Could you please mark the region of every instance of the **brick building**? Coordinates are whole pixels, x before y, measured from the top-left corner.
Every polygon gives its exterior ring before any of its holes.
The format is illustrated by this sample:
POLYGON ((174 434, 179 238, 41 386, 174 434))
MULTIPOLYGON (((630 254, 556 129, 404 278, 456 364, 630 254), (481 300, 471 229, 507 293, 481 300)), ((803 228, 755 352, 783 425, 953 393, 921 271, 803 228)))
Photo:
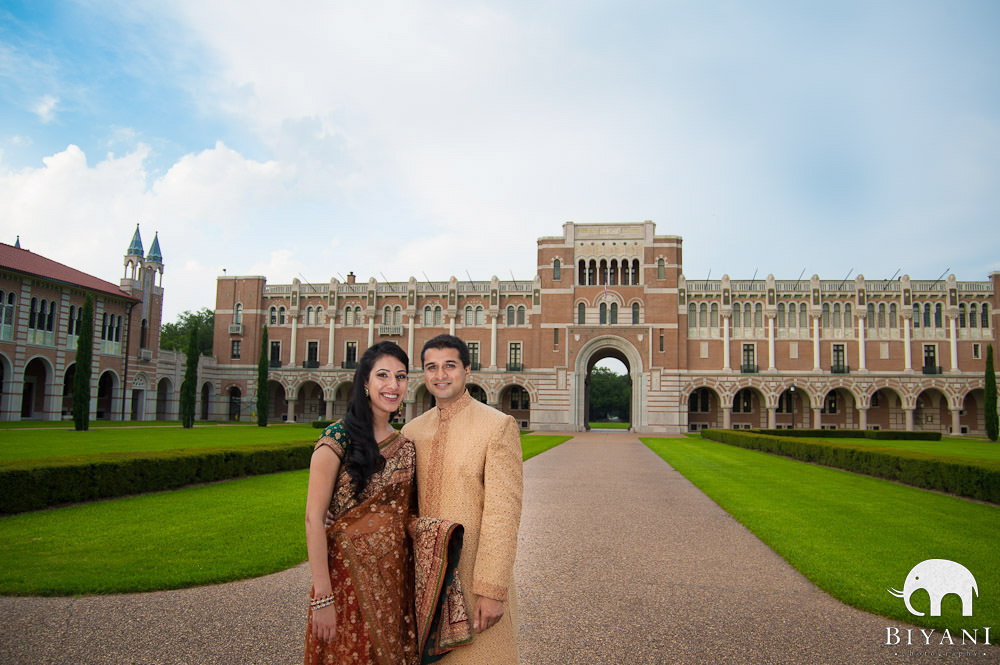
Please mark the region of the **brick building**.
POLYGON ((904 429, 983 433, 983 375, 986 346, 996 341, 1000 272, 981 282, 958 282, 953 275, 941 280, 868 280, 778 279, 688 281, 683 274, 681 237, 656 235, 653 222, 629 224, 564 224, 562 236, 537 239, 538 272, 527 280, 449 281, 357 282, 352 272, 344 282, 269 284, 264 276, 218 278, 215 314, 214 361, 202 364, 201 417, 235 417, 251 415, 263 325, 268 325, 270 419, 309 420, 340 417, 345 413, 355 361, 375 341, 393 340, 406 350, 414 365, 406 399, 407 419, 432 406, 419 369, 419 351, 426 340, 445 331, 466 340, 474 357, 470 390, 480 399, 512 414, 524 426, 536 430, 581 430, 587 423, 589 371, 603 358, 616 358, 628 367, 632 428, 641 432, 681 432, 706 427, 815 427, 904 429))

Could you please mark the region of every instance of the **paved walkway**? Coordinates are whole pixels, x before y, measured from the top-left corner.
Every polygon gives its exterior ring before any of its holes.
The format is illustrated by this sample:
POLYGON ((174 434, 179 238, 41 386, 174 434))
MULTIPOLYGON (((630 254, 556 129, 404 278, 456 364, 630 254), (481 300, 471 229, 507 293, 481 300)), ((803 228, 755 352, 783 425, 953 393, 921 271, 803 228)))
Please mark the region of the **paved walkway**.
MULTIPOLYGON (((846 607, 817 589, 703 494, 629 434, 591 432, 534 458, 525 464, 525 500, 517 571, 521 612, 521 652, 523 665, 600 664, 807 664, 1000 663, 998 647, 886 646, 886 627, 900 624, 846 607)), ((305 565, 256 580, 180 591, 70 599, 0 598, 0 663, 99 665, 299 664, 309 575, 305 565)))

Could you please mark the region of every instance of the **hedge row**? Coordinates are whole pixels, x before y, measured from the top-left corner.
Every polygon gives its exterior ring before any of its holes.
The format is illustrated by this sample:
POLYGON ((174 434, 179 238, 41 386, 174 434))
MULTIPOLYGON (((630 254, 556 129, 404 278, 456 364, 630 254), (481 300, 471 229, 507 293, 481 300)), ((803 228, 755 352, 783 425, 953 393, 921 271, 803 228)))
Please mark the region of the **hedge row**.
MULTIPOLYGON (((313 428, 320 429, 324 429, 335 421, 321 420, 316 421, 312 421, 311 424, 313 428)), ((401 421, 395 421, 391 423, 391 426, 398 430, 402 428, 405 423, 401 421)))
POLYGON ((313 448, 313 443, 294 442, 271 445, 101 454, 61 457, 39 460, 17 460, 0 464, 0 514, 11 514, 61 505, 156 491, 247 476, 308 468, 313 448))
POLYGON ((807 439, 769 434, 730 430, 702 430, 701 435, 708 439, 741 447, 790 457, 798 460, 837 468, 899 482, 921 488, 941 491, 1000 505, 1000 462, 992 460, 979 460, 909 451, 832 442, 819 442, 807 439))
POLYGON ((885 430, 862 430, 840 429, 829 430, 815 429, 753 429, 748 431, 762 434, 787 437, 810 438, 862 438, 876 440, 903 440, 940 441, 942 437, 940 432, 885 430))

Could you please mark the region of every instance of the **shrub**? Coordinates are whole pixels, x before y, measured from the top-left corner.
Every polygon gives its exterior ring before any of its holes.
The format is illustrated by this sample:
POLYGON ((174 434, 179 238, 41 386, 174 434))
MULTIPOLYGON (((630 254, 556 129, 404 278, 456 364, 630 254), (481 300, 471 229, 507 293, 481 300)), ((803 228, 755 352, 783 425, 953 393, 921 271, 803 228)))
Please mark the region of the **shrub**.
POLYGON ((42 460, 16 460, 0 464, 0 514, 10 514, 60 505, 177 488, 183 486, 275 472, 308 468, 313 448, 311 443, 284 443, 259 446, 248 446, 233 448, 211 448, 84 455, 50 458, 42 460))

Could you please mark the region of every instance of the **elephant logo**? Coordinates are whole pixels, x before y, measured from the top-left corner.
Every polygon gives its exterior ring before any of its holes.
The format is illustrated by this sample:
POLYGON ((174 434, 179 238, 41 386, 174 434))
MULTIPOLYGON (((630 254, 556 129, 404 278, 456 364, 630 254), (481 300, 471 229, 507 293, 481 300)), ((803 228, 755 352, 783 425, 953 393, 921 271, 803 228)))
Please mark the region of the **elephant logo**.
POLYGON ((917 617, 925 614, 913 608, 910 601, 911 595, 918 589, 926 589, 930 598, 930 616, 941 617, 941 602, 943 597, 950 594, 955 594, 961 599, 963 616, 972 616, 973 592, 978 598, 978 590, 975 578, 967 568, 954 561, 942 559, 929 559, 916 564, 908 574, 902 591, 891 588, 886 590, 893 596, 903 599, 909 612, 917 617))

